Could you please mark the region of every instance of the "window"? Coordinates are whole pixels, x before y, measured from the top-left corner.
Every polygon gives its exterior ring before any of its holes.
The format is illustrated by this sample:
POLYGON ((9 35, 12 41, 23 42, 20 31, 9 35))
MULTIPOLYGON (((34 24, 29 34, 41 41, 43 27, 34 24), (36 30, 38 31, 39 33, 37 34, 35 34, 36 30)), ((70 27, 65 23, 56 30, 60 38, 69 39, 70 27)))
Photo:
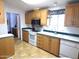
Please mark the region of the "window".
POLYGON ((58 31, 58 29, 61 29, 64 25, 64 18, 65 14, 64 13, 65 9, 61 9, 59 10, 49 11, 48 22, 48 26, 50 29, 50 30, 54 31, 58 31))

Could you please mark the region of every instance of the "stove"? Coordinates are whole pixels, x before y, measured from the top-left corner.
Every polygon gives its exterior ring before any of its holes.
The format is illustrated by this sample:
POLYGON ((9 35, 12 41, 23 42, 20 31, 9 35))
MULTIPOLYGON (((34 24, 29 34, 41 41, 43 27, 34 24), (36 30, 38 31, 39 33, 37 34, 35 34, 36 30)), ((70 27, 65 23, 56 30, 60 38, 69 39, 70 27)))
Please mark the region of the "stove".
POLYGON ((35 46, 37 46, 37 32, 29 31, 29 43, 35 46))

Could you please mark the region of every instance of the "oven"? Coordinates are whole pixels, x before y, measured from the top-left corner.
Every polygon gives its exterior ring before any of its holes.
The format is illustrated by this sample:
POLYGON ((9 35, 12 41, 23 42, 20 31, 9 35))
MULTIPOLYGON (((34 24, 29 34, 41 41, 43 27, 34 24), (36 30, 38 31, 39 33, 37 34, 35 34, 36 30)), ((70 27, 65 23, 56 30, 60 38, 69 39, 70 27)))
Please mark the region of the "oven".
POLYGON ((37 42, 36 44, 37 40, 37 33, 32 31, 29 31, 29 43, 35 46, 37 46, 37 42))

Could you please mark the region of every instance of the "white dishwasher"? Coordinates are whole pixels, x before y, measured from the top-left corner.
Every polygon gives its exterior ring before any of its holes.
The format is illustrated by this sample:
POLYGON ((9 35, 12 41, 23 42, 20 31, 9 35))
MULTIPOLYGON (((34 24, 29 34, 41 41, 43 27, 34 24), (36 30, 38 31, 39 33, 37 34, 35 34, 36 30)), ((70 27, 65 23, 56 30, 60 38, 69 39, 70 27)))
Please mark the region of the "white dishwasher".
POLYGON ((36 44, 37 40, 37 32, 31 31, 29 31, 29 43, 35 46, 37 46, 37 42, 36 44))

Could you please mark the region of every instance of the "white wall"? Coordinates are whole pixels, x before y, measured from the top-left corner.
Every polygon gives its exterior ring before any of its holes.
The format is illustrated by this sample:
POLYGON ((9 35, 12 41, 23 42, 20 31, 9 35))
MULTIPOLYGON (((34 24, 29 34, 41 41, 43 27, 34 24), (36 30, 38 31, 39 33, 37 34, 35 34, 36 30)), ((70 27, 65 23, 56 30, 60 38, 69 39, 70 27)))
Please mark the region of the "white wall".
MULTIPOLYGON (((26 27, 25 20, 25 11, 20 10, 11 6, 5 4, 5 10, 4 8, 5 13, 4 11, 5 15, 5 24, 0 24, 0 34, 7 34, 8 32, 7 27, 7 23, 6 12, 15 13, 20 15, 20 19, 21 29, 21 33, 22 35, 22 28, 25 27, 26 27)), ((21 36, 21 37, 22 37, 23 36, 21 36)))
MULTIPOLYGON (((21 39, 22 37, 22 28, 26 27, 25 20, 25 11, 20 10, 16 8, 12 7, 6 5, 5 8, 5 12, 15 13, 20 15, 20 19, 21 31, 21 39)), ((7 19, 6 18, 6 20, 7 20, 7 19)))
POLYGON ((4 15, 5 23, 4 24, 0 24, 0 35, 3 34, 7 34, 8 33, 7 26, 6 15, 4 10, 4 15))
POLYGON ((60 19, 58 20, 59 23, 58 23, 58 30, 57 31, 59 31, 59 32, 71 33, 71 34, 79 34, 79 27, 66 27, 66 26, 64 26, 65 15, 64 16, 63 15, 60 15, 61 16, 60 19), (63 16, 63 17, 62 16, 63 16))

